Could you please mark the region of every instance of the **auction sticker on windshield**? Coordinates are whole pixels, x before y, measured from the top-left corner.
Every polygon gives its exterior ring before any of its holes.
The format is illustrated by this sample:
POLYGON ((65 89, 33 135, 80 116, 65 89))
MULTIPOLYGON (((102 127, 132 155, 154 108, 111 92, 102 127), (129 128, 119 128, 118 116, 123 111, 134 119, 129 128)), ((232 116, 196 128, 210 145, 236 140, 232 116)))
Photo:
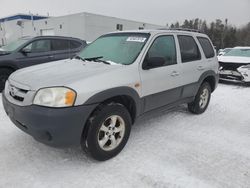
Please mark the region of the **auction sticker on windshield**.
POLYGON ((131 42, 141 42, 142 43, 146 41, 146 38, 144 37, 128 37, 126 41, 131 42))

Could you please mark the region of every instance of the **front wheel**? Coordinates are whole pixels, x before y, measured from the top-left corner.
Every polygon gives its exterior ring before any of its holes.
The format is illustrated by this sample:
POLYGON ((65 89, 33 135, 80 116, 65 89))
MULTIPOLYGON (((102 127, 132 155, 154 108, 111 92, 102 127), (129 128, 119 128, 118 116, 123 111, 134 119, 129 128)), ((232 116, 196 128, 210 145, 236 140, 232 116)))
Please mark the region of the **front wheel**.
POLYGON ((120 104, 113 104, 104 105, 100 106, 93 114, 90 118, 88 124, 87 123, 88 129, 87 138, 82 141, 82 148, 88 152, 95 159, 101 161, 107 160, 115 156, 123 149, 126 144, 130 134, 131 126, 131 118, 127 108, 120 104))
POLYGON ((197 95, 195 96, 195 100, 191 103, 188 104, 188 108, 190 112, 196 114, 200 114, 204 112, 207 108, 209 104, 211 96, 211 87, 209 83, 205 82, 204 82, 199 89, 197 95))

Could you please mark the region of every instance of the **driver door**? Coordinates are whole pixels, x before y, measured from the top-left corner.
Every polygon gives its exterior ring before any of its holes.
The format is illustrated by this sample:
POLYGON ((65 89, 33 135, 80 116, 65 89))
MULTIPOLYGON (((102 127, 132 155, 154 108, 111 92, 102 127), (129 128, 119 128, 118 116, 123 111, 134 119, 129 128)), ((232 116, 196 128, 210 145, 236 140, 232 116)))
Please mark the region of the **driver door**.
POLYGON ((42 39, 40 40, 36 40, 32 42, 25 47, 21 50, 20 55, 17 59, 17 60, 19 63, 19 67, 21 68, 39 64, 49 62, 54 60, 54 56, 52 51, 51 48, 51 40, 47 39, 42 39))

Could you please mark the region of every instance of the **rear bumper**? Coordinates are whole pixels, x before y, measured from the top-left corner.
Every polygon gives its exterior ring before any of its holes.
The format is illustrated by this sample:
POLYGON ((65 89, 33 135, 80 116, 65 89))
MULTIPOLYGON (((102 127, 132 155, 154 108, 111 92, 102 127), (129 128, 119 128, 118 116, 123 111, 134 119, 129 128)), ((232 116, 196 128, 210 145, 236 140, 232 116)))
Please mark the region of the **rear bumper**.
POLYGON ((23 107, 15 105, 9 102, 3 93, 2 97, 3 105, 6 112, 9 117, 14 124, 23 131, 32 136, 37 140, 47 145, 58 147, 62 147, 74 145, 79 145, 81 141, 81 137, 84 127, 89 116, 94 109, 98 105, 86 105, 74 107, 66 108, 52 108, 44 107, 33 105, 23 107))

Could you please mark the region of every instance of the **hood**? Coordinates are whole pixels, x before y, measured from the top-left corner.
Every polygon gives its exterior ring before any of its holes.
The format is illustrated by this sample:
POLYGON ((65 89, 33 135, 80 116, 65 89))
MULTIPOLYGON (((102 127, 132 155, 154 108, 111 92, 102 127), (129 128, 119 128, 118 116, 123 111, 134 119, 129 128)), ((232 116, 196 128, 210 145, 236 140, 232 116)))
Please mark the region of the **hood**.
POLYGON ((5 51, 1 50, 0 51, 0 56, 3 56, 11 54, 10 53, 10 52, 5 51))
POLYGON ((28 86, 30 90, 37 90, 41 88, 47 87, 60 86, 67 86, 71 84, 80 80, 85 79, 92 77, 118 69, 123 67, 123 65, 115 64, 117 65, 109 65, 101 63, 95 62, 84 62, 80 60, 75 59, 69 60, 63 60, 30 67, 16 71, 9 78, 10 82, 13 81, 22 85, 28 86))
POLYGON ((245 64, 249 63, 250 65, 250 57, 246 57, 234 56, 219 56, 218 58, 219 62, 228 63, 244 64, 245 64))

